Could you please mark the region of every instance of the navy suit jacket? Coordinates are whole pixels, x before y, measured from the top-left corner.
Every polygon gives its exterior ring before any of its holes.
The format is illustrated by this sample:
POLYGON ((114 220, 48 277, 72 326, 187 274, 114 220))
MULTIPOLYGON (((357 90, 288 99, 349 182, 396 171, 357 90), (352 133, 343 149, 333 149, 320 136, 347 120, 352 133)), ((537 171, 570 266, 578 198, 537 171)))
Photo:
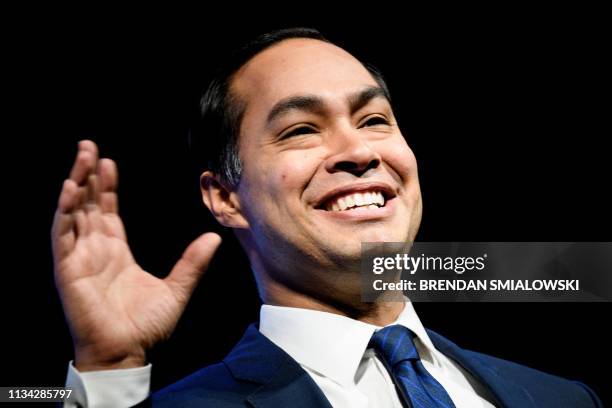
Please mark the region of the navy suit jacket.
MULTIPOLYGON (((164 407, 181 408, 204 407, 234 408, 239 407, 272 408, 300 408, 322 407, 331 408, 330 404, 320 389, 295 360, 259 332, 255 325, 250 325, 241 340, 221 363, 209 366, 154 394, 138 407, 164 407)), ((586 385, 547 374, 527 367, 475 352, 464 350, 435 332, 427 331, 437 349, 460 365, 486 387, 495 399, 493 403, 498 407, 521 408, 552 407, 603 407, 596 395, 586 385)))

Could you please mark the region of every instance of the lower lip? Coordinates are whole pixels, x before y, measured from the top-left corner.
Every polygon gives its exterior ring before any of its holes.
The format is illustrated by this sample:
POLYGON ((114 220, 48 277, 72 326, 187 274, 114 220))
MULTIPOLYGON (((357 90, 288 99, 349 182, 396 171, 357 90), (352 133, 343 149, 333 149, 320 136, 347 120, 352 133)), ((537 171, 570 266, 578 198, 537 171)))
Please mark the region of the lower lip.
POLYGON ((328 216, 338 220, 357 221, 362 221, 382 219, 390 216, 393 212, 394 208, 395 198, 385 201, 385 206, 374 209, 353 210, 335 211, 318 210, 328 216))

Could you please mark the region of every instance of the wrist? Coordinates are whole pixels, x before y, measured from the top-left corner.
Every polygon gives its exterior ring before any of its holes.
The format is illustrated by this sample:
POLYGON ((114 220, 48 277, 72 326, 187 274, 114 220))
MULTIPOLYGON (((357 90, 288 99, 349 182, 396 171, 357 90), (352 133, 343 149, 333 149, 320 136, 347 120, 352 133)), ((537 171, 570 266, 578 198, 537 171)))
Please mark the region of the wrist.
POLYGON ((104 357, 99 353, 92 353, 86 350, 75 349, 74 367, 80 372, 97 371, 123 369, 142 367, 146 365, 146 355, 144 351, 140 351, 124 355, 116 355, 104 357))

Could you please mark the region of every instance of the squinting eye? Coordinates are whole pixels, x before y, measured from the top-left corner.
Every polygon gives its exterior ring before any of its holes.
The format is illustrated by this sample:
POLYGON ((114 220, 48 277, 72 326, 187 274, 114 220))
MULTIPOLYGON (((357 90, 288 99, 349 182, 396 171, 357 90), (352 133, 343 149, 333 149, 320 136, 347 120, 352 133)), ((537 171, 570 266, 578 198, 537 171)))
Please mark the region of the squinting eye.
POLYGON ((363 123, 362 127, 366 127, 380 125, 389 125, 389 123, 384 117, 378 116, 376 116, 369 119, 365 122, 363 123))
POLYGON ((314 133, 316 132, 313 128, 304 126, 301 126, 285 134, 280 138, 283 139, 290 137, 314 133))

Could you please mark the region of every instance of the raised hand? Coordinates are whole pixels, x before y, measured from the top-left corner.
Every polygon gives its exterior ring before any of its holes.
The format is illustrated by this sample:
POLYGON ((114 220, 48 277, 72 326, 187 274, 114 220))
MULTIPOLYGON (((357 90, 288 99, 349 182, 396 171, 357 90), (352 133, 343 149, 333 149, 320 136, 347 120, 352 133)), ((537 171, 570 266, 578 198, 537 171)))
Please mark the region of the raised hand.
POLYGON ((79 143, 79 150, 69 177, 63 184, 52 229, 52 243, 56 284, 71 332, 75 350, 75 366, 81 371, 134 367, 144 365, 146 350, 172 333, 196 285, 222 240, 217 234, 207 233, 192 242, 166 278, 160 279, 143 270, 136 262, 128 246, 122 221, 118 213, 117 186, 118 175, 115 163, 109 159, 98 159, 98 149, 95 143, 86 140, 79 143))

